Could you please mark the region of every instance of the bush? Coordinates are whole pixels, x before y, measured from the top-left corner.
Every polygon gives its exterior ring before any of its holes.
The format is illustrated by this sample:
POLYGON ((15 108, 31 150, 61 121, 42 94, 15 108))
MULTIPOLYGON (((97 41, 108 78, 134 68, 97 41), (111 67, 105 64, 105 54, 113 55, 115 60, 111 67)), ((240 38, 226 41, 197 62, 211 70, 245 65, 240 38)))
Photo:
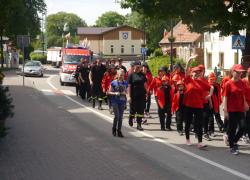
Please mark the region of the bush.
POLYGON ((5 125, 5 121, 8 117, 12 117, 13 115, 13 110, 14 106, 12 104, 12 98, 10 96, 8 87, 5 87, 0 84, 0 116, 0 137, 2 137, 6 135, 7 134, 5 125))
POLYGON ((19 64, 22 64, 23 62, 23 58, 24 60, 23 55, 19 54, 19 64))
MULTIPOLYGON (((169 67, 170 63, 170 56, 160 56, 158 57, 154 57, 150 58, 148 64, 151 71, 154 76, 157 76, 158 72, 158 69, 163 66, 169 67)), ((174 57, 173 61, 173 65, 174 64, 178 62, 184 67, 185 67, 185 63, 184 61, 180 59, 175 59, 174 57)))
POLYGON ((163 53, 161 48, 156 48, 158 49, 155 49, 154 53, 154 57, 164 56, 163 55, 163 53))
POLYGON ((37 60, 41 62, 42 64, 46 64, 47 62, 47 55, 39 54, 41 53, 36 53, 32 52, 31 54, 30 52, 30 56, 31 60, 37 60))

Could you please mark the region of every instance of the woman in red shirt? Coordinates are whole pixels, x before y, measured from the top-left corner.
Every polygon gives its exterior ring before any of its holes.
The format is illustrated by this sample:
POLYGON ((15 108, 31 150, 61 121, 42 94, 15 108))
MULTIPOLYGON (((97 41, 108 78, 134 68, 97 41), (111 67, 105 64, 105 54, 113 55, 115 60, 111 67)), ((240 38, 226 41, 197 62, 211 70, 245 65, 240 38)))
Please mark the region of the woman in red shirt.
MULTIPOLYGON (((244 82, 246 87, 246 91, 245 98, 248 105, 249 107, 250 105, 250 68, 248 68, 247 73, 247 75, 245 79, 243 79, 243 83, 244 82)), ((246 113, 245 130, 245 137, 243 137, 243 141, 246 143, 249 143, 250 133, 250 111, 249 109, 246 113), (247 134, 248 136, 248 137, 246 136, 247 134)))
POLYGON ((243 131, 244 113, 247 109, 248 108, 246 103, 245 96, 246 88, 245 84, 241 79, 242 72, 244 72, 245 71, 241 64, 236 64, 231 68, 232 78, 226 83, 225 87, 224 108, 224 116, 229 119, 228 120, 228 137, 229 141, 230 151, 232 154, 236 155, 239 153, 237 143, 240 138, 243 134, 243 131), (236 133, 237 126, 238 128, 237 132, 236 133))
POLYGON ((194 125, 198 138, 198 142, 197 147, 200 149, 205 147, 207 146, 202 143, 202 137, 203 133, 202 128, 203 113, 204 101, 204 91, 208 91, 211 89, 210 88, 209 84, 204 82, 204 81, 199 78, 200 76, 201 70, 198 66, 191 69, 191 75, 189 69, 189 65, 191 61, 194 57, 191 57, 188 62, 186 68, 186 76, 184 80, 184 82, 186 89, 184 96, 183 103, 185 107, 185 127, 186 143, 187 145, 191 145, 189 134, 189 131, 191 123, 194 116, 194 125))

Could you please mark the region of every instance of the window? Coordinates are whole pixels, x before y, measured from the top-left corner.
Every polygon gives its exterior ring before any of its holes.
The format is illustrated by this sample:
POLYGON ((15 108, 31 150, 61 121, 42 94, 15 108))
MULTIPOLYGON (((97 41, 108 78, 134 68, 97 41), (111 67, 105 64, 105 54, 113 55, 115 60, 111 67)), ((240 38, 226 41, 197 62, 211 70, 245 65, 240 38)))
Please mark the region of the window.
POLYGON ((111 54, 115 53, 114 52, 114 46, 112 44, 110 47, 111 54))
POLYGON ((131 54, 134 54, 135 52, 135 48, 133 44, 131 47, 131 54))
POLYGON ((238 53, 236 51, 234 54, 234 64, 238 64, 239 63, 238 60, 238 53))
POLYGON ((207 53, 207 68, 210 69, 212 68, 212 54, 211 53, 207 53))
POLYGON ((224 69, 224 53, 220 53, 219 56, 219 65, 221 69, 224 69))
POLYGON ((121 54, 125 53, 124 52, 124 45, 121 45, 121 54))

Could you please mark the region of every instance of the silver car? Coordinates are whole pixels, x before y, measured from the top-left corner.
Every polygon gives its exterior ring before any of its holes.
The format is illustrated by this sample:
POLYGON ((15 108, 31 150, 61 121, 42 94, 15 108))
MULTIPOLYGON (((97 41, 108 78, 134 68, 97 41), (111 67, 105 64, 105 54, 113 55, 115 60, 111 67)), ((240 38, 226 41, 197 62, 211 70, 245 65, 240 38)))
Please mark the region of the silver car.
POLYGON ((33 61, 29 61, 25 63, 24 68, 23 74, 26 76, 36 76, 43 77, 44 72, 44 68, 40 61, 39 61, 31 60, 33 61))

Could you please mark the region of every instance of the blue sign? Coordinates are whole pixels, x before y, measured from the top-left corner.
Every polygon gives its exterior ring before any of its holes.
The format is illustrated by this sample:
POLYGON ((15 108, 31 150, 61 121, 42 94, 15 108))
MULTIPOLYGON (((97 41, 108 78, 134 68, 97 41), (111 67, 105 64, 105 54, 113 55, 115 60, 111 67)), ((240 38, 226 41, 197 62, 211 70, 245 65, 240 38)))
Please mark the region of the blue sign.
POLYGON ((245 36, 237 35, 233 35, 232 38, 232 49, 245 49, 245 36))
POLYGON ((142 47, 141 50, 141 54, 142 54, 146 55, 147 53, 147 51, 148 49, 144 47, 142 47))

